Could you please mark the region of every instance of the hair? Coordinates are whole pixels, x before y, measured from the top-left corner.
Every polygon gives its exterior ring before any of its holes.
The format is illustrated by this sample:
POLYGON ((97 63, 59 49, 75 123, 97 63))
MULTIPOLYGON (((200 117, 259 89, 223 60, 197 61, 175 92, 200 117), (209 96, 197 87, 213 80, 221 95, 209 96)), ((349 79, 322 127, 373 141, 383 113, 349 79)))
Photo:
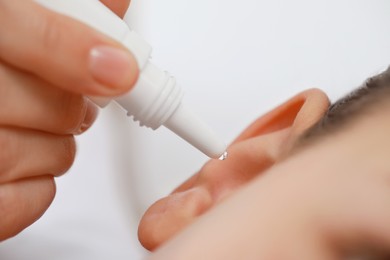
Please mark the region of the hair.
POLYGON ((370 78, 363 83, 363 85, 331 105, 321 120, 306 131, 299 139, 296 145, 301 146, 299 145, 313 139, 338 130, 361 115, 366 114, 374 108, 386 101, 390 102, 390 67, 380 74, 370 78))

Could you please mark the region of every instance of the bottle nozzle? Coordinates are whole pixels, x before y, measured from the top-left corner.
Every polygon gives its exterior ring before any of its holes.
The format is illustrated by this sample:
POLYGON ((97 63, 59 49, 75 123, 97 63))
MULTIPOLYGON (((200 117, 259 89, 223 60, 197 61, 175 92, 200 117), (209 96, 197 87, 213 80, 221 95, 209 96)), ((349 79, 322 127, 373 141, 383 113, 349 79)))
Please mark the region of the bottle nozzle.
MULTIPOLYGON (((91 0, 35 0, 44 6, 53 10, 69 16, 82 22, 88 25, 120 42, 132 52, 137 61, 141 73, 139 78, 132 91, 114 100, 123 107, 135 121, 139 121, 141 125, 156 129, 162 125, 164 125, 171 130, 207 155, 212 158, 218 158, 224 155, 226 148, 225 144, 199 119, 181 105, 181 101, 183 94, 181 89, 170 75, 153 65, 150 61, 151 47, 139 35, 129 28, 127 24, 113 13, 103 4, 99 1, 91 0)), ((108 105, 109 100, 95 99, 96 103, 102 106, 108 105)))
POLYGON ((226 146, 215 133, 196 116, 191 111, 186 109, 183 105, 179 105, 179 106, 168 120, 163 125, 172 131, 192 145, 205 154, 211 158, 216 158, 214 159, 222 158, 226 153, 226 146))

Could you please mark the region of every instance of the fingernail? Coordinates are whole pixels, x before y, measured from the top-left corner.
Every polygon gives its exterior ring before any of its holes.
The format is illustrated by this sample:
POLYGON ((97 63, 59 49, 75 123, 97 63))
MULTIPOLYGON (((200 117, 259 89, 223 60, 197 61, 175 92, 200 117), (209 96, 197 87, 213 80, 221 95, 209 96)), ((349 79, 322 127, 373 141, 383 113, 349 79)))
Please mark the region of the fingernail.
POLYGON ((123 50, 116 48, 105 46, 101 46, 91 49, 90 54, 89 67, 93 77, 101 84, 105 86, 105 89, 102 89, 100 94, 118 94, 123 92, 130 88, 132 84, 134 84, 135 73, 137 69, 137 66, 135 61, 131 54, 123 50))
POLYGON ((96 105, 89 101, 87 101, 87 108, 86 112, 85 117, 79 129, 76 134, 81 134, 83 133, 91 127, 93 123, 96 119, 98 114, 98 109, 96 105))

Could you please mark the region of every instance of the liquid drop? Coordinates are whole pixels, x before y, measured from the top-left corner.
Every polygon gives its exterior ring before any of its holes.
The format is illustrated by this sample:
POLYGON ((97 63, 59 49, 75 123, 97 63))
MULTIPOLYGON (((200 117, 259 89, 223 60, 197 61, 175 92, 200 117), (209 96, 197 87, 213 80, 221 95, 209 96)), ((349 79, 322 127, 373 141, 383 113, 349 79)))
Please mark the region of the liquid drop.
POLYGON ((228 153, 226 150, 223 155, 218 159, 222 161, 223 161, 227 159, 228 157, 228 153))

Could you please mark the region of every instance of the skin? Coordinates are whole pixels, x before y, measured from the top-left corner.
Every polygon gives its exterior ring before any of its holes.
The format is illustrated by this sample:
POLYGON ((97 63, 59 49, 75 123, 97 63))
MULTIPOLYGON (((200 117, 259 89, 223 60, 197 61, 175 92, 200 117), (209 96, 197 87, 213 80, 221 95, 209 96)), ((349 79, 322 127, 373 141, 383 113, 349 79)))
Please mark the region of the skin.
POLYGON ((258 119, 241 134, 228 148, 229 156, 227 161, 211 160, 195 175, 179 187, 169 196, 160 200, 150 207, 140 222, 139 231, 139 238, 144 247, 153 250, 172 237, 188 225, 194 222, 198 217, 211 208, 219 204, 241 187, 263 173, 278 162, 289 149, 299 135, 320 119, 330 104, 327 97, 321 90, 313 89, 299 94, 280 106, 258 119))
MULTIPOLYGON (((390 129, 390 121, 383 118, 390 112, 390 105, 385 103, 379 105, 367 113, 352 120, 340 130, 314 141, 310 144, 292 152, 292 144, 307 126, 318 120, 327 106, 323 97, 317 97, 317 102, 308 103, 309 97, 295 114, 295 118, 282 128, 273 127, 264 134, 264 126, 271 126, 279 121, 275 115, 284 113, 279 107, 265 117, 259 119, 234 142, 230 148, 233 154, 230 158, 242 155, 246 158, 258 154, 256 160, 248 160, 241 164, 242 157, 228 163, 211 161, 198 173, 172 194, 153 205, 146 213, 141 223, 139 231, 141 241, 148 249, 158 249, 149 259, 351 259, 347 257, 366 255, 379 259, 390 246, 390 214, 388 181, 390 177, 390 164, 388 158, 390 143, 388 136, 390 129), (261 168, 262 163, 265 158, 268 166, 261 168), (251 179, 245 176, 253 169, 251 179)), ((308 92, 306 96, 312 96, 314 92, 308 92)), ((297 109, 286 109, 291 112, 297 109)))
MULTIPOLYGON (((0 102, 2 106, 0 112, 0 143, 1 147, 0 158, 0 241, 15 235, 34 222, 46 211, 55 196, 55 185, 54 178, 66 172, 72 164, 75 156, 75 146, 74 135, 83 133, 90 127, 97 115, 97 108, 82 96, 112 96, 127 92, 137 79, 138 71, 134 58, 128 52, 128 61, 133 68, 126 77, 108 84, 91 75, 89 65, 90 53, 95 47, 107 46, 120 50, 125 50, 120 44, 69 18, 52 12, 29 0, 18 1, 0 0, 0 102), (23 18, 28 17, 28 22, 23 18)), ((123 16, 131 0, 101 1, 120 16, 123 16)))

